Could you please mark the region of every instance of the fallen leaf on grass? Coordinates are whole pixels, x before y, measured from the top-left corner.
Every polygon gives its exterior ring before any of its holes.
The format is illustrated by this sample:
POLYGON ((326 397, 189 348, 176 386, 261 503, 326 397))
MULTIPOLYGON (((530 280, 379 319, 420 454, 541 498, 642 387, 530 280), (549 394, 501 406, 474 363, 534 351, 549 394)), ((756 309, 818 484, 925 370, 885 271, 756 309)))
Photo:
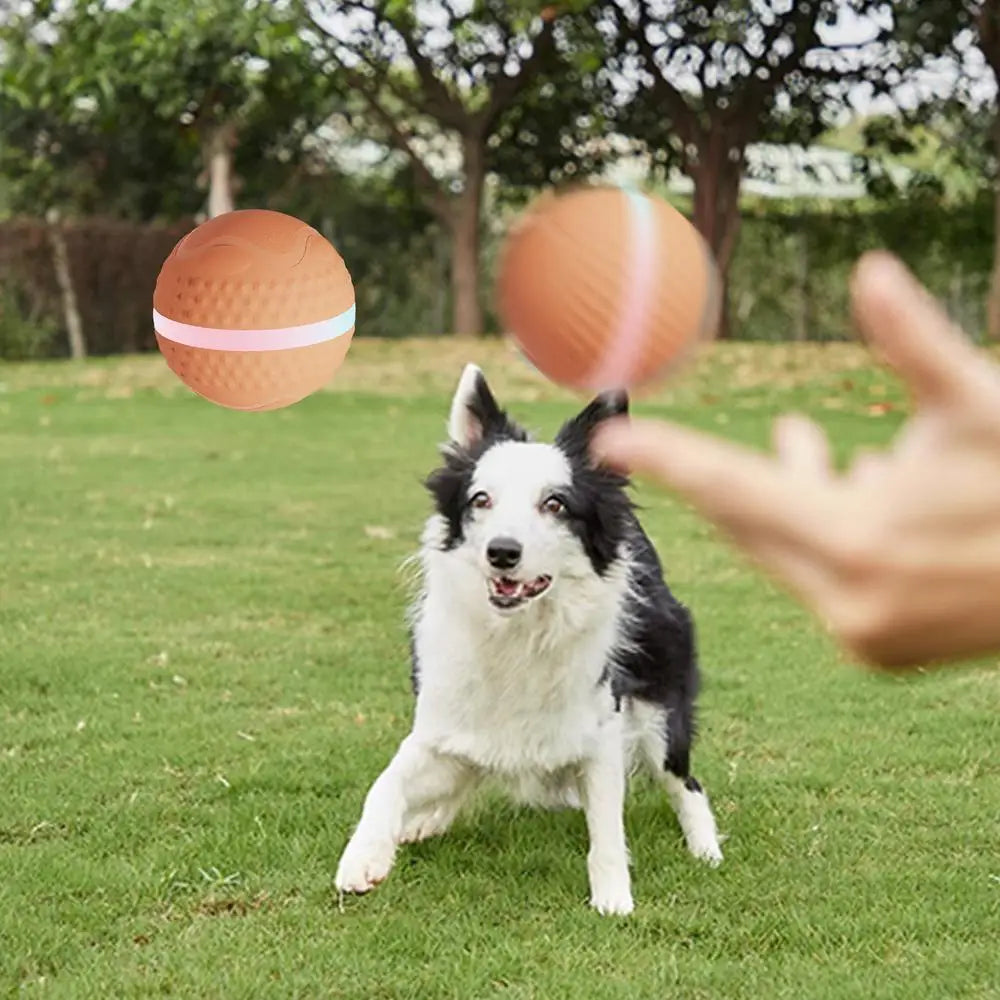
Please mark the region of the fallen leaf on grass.
POLYGON ((370 538, 384 540, 388 540, 394 538, 396 533, 393 529, 382 526, 374 525, 366 525, 364 528, 365 535, 370 538))
POLYGON ((893 404, 888 402, 871 403, 867 408, 868 415, 879 417, 891 412, 894 408, 893 404))

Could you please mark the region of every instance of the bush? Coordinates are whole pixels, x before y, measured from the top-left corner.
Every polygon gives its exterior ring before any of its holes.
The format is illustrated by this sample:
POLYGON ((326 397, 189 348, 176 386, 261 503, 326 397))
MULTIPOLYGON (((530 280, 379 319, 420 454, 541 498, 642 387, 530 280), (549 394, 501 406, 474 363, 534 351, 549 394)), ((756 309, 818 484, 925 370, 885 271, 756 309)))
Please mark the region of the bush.
POLYGON ((24 360, 49 356, 55 352, 54 344, 58 330, 58 325, 51 314, 32 305, 28 296, 12 281, 0 286, 0 360, 24 360))
POLYGON ((782 340, 836 340, 850 336, 848 283, 855 261, 867 249, 883 248, 896 252, 977 340, 985 333, 985 304, 993 252, 992 204, 986 199, 954 206, 917 198, 882 207, 855 204, 826 211, 794 204, 772 202, 748 206, 744 211, 739 247, 729 276, 734 336, 743 339, 782 340))
MULTIPOLYGON (((151 318, 153 290, 160 265, 177 241, 194 226, 192 221, 180 221, 167 225, 141 225, 117 220, 90 218, 63 224, 70 269, 89 353, 106 354, 155 349, 151 318)), ((27 323, 58 330, 58 335, 47 340, 51 354, 65 353, 66 336, 47 225, 38 219, 17 219, 0 222, 0 291, 9 311, 5 323, 10 326, 27 323)))
MULTIPOLYGON (((834 207, 748 200, 730 278, 731 334, 735 339, 828 341, 851 337, 847 283, 856 259, 867 248, 884 247, 899 253, 969 332, 978 338, 985 330, 985 303, 993 251, 992 206, 988 199, 950 207, 930 200, 914 199, 883 207, 856 204, 834 207)), ((452 310, 446 237, 410 195, 391 185, 342 193, 333 205, 316 196, 280 208, 313 223, 338 247, 352 273, 358 298, 358 336, 402 337, 446 332, 452 310)), ((195 224, 191 219, 160 225, 87 218, 63 227, 89 351, 95 355, 155 349, 150 313, 156 275, 171 247, 195 224)), ((65 353, 66 338, 45 224, 35 220, 0 221, 0 354, 6 357, 65 353)), ((489 329, 496 333, 498 322, 493 312, 492 273, 505 226, 501 214, 488 212, 483 234, 482 297, 489 329)))

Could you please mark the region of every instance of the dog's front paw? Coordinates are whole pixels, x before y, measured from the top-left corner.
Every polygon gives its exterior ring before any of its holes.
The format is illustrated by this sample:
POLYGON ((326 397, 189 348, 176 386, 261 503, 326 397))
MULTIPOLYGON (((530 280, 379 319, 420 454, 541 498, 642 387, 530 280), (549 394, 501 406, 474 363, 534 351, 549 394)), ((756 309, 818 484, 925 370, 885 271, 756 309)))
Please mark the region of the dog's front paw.
POLYGON ((634 909, 634 905, 629 885, 623 886, 610 886, 592 890, 590 905, 602 915, 616 915, 625 916, 631 914, 634 909))
POLYGON ((723 860, 723 855, 716 836, 713 832, 711 835, 691 836, 686 837, 689 852, 697 859, 714 868, 720 866, 723 860))
POLYGON ((372 889, 386 878, 393 865, 395 854, 395 844, 391 841, 378 841, 360 840, 355 836, 348 844, 341 857, 335 877, 335 887, 339 892, 364 893, 372 889))
POLYGON ((627 864, 602 864, 591 861, 589 865, 591 894, 590 905, 603 915, 627 915, 633 912, 634 907, 627 864))

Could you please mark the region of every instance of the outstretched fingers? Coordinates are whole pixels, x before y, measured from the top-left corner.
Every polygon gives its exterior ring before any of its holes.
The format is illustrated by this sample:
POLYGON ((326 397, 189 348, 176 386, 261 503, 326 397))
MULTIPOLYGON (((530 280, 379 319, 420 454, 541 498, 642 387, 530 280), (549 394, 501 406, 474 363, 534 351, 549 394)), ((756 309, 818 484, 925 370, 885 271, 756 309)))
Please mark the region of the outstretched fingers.
MULTIPOLYGON (((816 540, 819 491, 800 489, 802 476, 795 470, 746 448, 697 431, 658 421, 616 419, 608 422, 594 434, 593 449, 598 460, 653 477, 676 491, 703 513, 746 544, 758 537, 810 545, 816 540)), ((821 454, 816 454, 814 440, 804 443, 796 439, 791 445, 792 463, 821 467, 821 454)))
POLYGON ((854 318, 871 346, 908 382, 921 404, 959 405, 967 398, 971 390, 982 385, 987 370, 973 344, 951 321, 944 310, 896 257, 884 252, 869 252, 862 257, 854 272, 851 289, 854 318))
POLYGON ((773 441, 778 460, 788 469, 804 475, 825 480, 832 476, 832 460, 829 442, 823 430, 811 420, 796 414, 790 414, 777 418, 773 430, 773 441))

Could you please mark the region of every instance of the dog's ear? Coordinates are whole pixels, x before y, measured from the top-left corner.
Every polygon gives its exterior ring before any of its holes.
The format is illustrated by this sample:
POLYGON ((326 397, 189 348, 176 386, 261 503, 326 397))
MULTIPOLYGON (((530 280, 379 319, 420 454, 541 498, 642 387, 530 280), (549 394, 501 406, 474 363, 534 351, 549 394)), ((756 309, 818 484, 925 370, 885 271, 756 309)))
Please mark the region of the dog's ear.
POLYGON ((557 435, 556 442, 565 451, 575 453, 586 451, 593 433, 602 422, 613 417, 627 415, 629 411, 629 401, 627 393, 621 389, 602 393, 593 400, 578 414, 565 423, 557 435))
POLYGON ((471 449, 488 439, 502 439, 527 440, 527 435, 520 427, 509 419, 505 411, 501 410, 487 383, 482 371, 476 365, 469 363, 464 369, 452 401, 448 424, 448 433, 451 441, 466 449, 471 449))

